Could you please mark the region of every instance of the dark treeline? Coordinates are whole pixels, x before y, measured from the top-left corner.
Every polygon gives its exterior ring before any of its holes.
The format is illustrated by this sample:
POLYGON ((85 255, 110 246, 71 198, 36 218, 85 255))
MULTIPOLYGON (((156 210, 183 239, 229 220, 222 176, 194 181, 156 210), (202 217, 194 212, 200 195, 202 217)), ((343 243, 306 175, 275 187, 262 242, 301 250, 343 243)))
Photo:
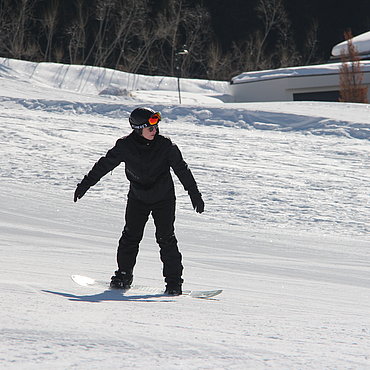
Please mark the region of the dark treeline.
POLYGON ((45 61, 102 66, 137 73, 161 75, 176 75, 181 70, 182 77, 203 78, 225 80, 243 71, 265 69, 325 62, 329 59, 331 48, 343 39, 343 32, 350 29, 354 35, 370 30, 370 0, 356 0, 349 4, 347 0, 205 0, 201 1, 189 0, 0 0, 0 56, 36 61, 45 61), (185 44, 188 55, 176 55, 185 44))

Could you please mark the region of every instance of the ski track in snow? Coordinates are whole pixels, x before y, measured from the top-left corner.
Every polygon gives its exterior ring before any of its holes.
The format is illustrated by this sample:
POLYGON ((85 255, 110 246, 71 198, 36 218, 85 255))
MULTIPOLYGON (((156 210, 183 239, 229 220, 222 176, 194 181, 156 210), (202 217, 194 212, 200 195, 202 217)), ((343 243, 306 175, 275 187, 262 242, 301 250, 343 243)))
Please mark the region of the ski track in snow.
MULTIPOLYGON (((352 104, 286 102, 286 103, 223 104, 227 90, 224 83, 183 80, 185 105, 177 105, 176 81, 166 78, 127 75, 96 68, 2 60, 0 66, 0 164, 0 261, 0 285, 1 293, 0 362, 3 369, 122 369, 369 369, 370 323, 369 185, 370 181, 369 106, 352 104), (206 204, 206 213, 197 216, 191 208, 190 200, 176 179, 178 203, 176 230, 185 265, 185 289, 225 289, 221 295, 211 300, 199 300, 187 297, 166 297, 140 292, 126 294, 76 286, 69 277, 73 273, 108 281, 115 268, 115 249, 122 229, 127 185, 122 165, 109 174, 76 204, 72 202, 75 185, 99 158, 113 145, 117 138, 129 133, 127 114, 139 104, 154 104, 162 113, 161 131, 179 145, 197 180, 206 204), (135 87, 127 96, 100 96, 100 92, 121 81, 124 88, 135 87)), ((153 223, 149 221, 135 271, 135 283, 159 287, 163 285, 153 223)))

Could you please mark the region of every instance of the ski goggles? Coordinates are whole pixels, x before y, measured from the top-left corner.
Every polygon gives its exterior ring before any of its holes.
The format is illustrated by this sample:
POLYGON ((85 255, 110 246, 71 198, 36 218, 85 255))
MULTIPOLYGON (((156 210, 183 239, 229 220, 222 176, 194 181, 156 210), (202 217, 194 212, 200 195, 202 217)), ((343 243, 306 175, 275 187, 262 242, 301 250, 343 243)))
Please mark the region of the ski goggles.
POLYGON ((160 112, 157 112, 150 116, 147 121, 142 124, 138 125, 132 124, 131 122, 131 127, 134 129, 140 129, 153 126, 158 124, 161 119, 161 115, 160 112))
POLYGON ((155 130, 153 129, 158 130, 158 124, 154 124, 154 125, 148 127, 148 128, 150 132, 154 131, 155 130))
POLYGON ((157 125, 161 119, 161 115, 160 112, 158 112, 154 113, 148 120, 148 123, 151 125, 157 125))

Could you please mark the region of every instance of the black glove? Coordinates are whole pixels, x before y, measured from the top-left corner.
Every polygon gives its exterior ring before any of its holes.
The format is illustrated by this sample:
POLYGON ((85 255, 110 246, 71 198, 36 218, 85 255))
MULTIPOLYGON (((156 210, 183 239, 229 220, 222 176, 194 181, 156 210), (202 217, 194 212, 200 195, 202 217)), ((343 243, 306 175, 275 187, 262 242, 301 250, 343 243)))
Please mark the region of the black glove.
POLYGON ((74 202, 77 202, 78 199, 81 199, 88 190, 90 187, 90 186, 86 184, 86 175, 85 178, 78 184, 74 194, 74 202))
POLYGON ((203 199, 202 201, 202 196, 200 192, 198 191, 192 191, 194 192, 189 192, 189 196, 190 196, 193 207, 197 213, 202 213, 204 210, 205 205, 203 199))

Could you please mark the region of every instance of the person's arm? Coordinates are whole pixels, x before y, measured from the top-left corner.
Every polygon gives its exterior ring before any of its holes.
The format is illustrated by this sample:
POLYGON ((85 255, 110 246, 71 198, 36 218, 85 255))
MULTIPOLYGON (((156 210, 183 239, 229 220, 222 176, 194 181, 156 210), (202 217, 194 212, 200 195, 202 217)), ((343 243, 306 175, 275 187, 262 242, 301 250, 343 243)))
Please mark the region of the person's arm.
POLYGON ((107 154, 99 159, 92 168, 87 175, 85 175, 82 181, 78 184, 74 194, 74 203, 79 199, 81 199, 90 187, 95 185, 101 178, 111 171, 120 164, 123 160, 123 156, 122 152, 121 143, 119 139, 115 146, 107 152, 107 154))
POLYGON ((192 204, 197 213, 202 213, 204 210, 204 202, 201 193, 199 192, 197 184, 186 162, 185 162, 179 149, 174 143, 170 150, 170 165, 177 177, 178 177, 184 188, 188 193, 191 199, 192 204))

